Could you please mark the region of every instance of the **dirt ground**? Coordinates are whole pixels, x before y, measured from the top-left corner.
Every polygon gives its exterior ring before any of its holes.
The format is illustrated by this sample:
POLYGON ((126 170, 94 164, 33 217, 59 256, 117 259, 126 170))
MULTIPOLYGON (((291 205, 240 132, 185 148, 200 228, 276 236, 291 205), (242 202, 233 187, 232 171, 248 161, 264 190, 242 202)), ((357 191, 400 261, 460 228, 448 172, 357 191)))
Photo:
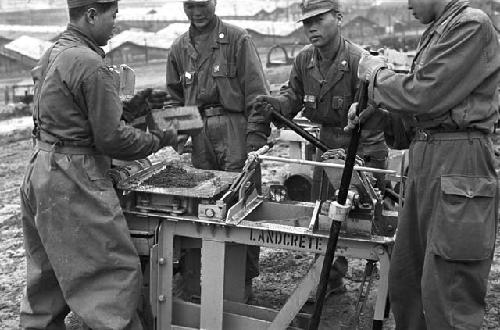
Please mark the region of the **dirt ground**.
MULTIPOLYGON (((9 122, 0 122, 0 148, 0 311, 0 329, 19 329, 19 306, 25 279, 26 268, 22 240, 22 231, 20 221, 18 190, 20 186, 25 166, 29 160, 31 148, 31 142, 29 138, 29 129, 20 129, 9 132, 1 131, 2 124, 12 125, 9 122)), ((281 307, 300 279, 307 271, 313 259, 312 255, 283 250, 263 249, 260 258, 261 274, 254 282, 254 298, 252 303, 272 308, 281 307)), ((330 297, 326 302, 320 329, 355 329, 349 323, 352 319, 358 291, 363 273, 364 260, 350 260, 346 283, 347 293, 330 297)), ((490 274, 485 323, 481 329, 500 329, 500 235, 499 235, 493 268, 490 274)), ((359 329, 370 329, 376 291, 372 290, 362 317, 359 329)), ((272 174, 286 169, 267 167, 263 177, 268 179, 272 174)), ((390 318, 384 325, 384 329, 394 329, 394 323, 390 318)), ((286 148, 282 148, 277 153, 286 155, 286 148)), ((312 306, 306 306, 304 310, 310 310, 312 306)))

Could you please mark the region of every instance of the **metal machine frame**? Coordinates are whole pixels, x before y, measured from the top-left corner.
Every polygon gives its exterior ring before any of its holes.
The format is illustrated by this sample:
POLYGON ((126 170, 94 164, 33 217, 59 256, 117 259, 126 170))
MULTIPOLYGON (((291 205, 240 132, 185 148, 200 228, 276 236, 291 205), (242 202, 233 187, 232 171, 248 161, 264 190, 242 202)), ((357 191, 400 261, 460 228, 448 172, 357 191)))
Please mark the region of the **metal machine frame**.
MULTIPOLYGON (((200 190, 175 190, 175 194, 189 194, 197 197, 184 202, 166 212, 165 203, 171 203, 171 190, 152 188, 137 188, 123 183, 118 190, 131 234, 140 256, 147 261, 144 278, 157 329, 214 329, 302 329, 307 327, 308 316, 299 312, 318 283, 329 234, 321 228, 327 228, 332 221, 322 202, 273 202, 249 191, 248 176, 255 171, 247 169, 239 179, 235 173, 220 172, 221 178, 216 178, 219 188, 207 195, 200 190), (244 304, 244 277, 246 246, 253 245, 314 253, 318 257, 306 275, 280 311, 262 307, 244 304), (178 260, 180 250, 187 247, 201 247, 201 295, 199 305, 173 297, 174 263, 178 260), (242 184, 237 191, 238 200, 235 204, 227 205, 223 202, 228 193, 222 194, 232 181, 242 184), (186 214, 179 213, 179 208, 186 210, 186 214)), ((354 235, 340 236, 336 255, 368 260, 367 267, 379 262, 377 293, 373 322, 373 329, 381 329, 386 313, 389 261, 394 238, 372 235, 354 235)), ((344 227, 366 230, 367 214, 362 213, 358 219, 354 213, 344 227)), ((136 182, 161 168, 161 163, 130 177, 126 182, 136 182)), ((392 213, 385 217, 393 219, 397 216, 392 213)))

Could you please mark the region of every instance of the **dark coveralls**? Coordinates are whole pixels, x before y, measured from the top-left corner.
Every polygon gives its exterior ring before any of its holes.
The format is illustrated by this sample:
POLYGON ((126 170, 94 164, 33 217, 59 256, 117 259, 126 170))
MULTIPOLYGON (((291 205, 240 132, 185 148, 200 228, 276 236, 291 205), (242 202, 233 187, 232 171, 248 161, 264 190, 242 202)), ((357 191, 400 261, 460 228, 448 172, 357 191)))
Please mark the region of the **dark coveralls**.
MULTIPOLYGON (((303 108, 303 115, 314 123, 321 124, 319 139, 330 148, 348 148, 351 134, 342 130, 347 124, 347 113, 355 98, 359 84, 357 76, 358 63, 364 51, 358 46, 341 37, 340 47, 326 75, 321 74, 319 52, 315 47, 310 46, 301 51, 295 59, 290 76, 288 87, 280 96, 280 112, 291 119, 303 108)), ((358 152, 366 161, 366 165, 379 168, 386 168, 387 164, 388 149, 384 139, 384 134, 382 130, 363 130, 358 152)), ((324 172, 321 168, 315 168, 313 174, 313 183, 312 200, 319 199, 321 190, 323 199, 327 198, 328 181, 324 172)), ((343 257, 338 257, 334 264, 333 270, 343 276, 347 270, 347 260, 343 257)), ((377 186, 384 187, 384 175, 377 177, 378 181, 377 186)), ((322 152, 317 149, 316 160, 320 160, 322 152)), ((338 276, 332 274, 331 279, 340 280, 338 276)), ((333 190, 328 193, 333 195, 333 190)))
MULTIPOLYGON (((252 108, 251 103, 257 95, 268 94, 263 68, 255 46, 249 35, 244 29, 225 23, 217 17, 215 27, 207 34, 194 37, 192 28, 173 43, 168 57, 166 75, 167 91, 173 99, 174 105, 197 105, 204 120, 204 127, 202 131, 192 136, 193 149, 192 156, 192 164, 196 168, 239 172, 243 169, 248 152, 247 145, 256 140, 262 141, 262 146, 270 133, 270 125, 261 114, 252 108)), ((248 247, 247 280, 257 276, 259 247, 248 247)))
MULTIPOLYGON (((412 119, 418 129, 409 149, 409 168, 404 207, 400 217, 389 277, 389 290, 397 329, 407 330, 416 329, 480 329, 484 314, 488 275, 493 257, 497 220, 497 176, 495 172, 494 157, 490 136, 498 119, 497 106, 497 88, 500 78, 500 49, 496 33, 487 15, 480 10, 469 8, 467 2, 453 0, 439 19, 430 25, 421 39, 411 74, 397 74, 389 70, 381 70, 370 85, 370 97, 377 105, 390 110, 394 128, 399 116, 412 119)), ((392 136, 401 147, 405 144, 396 137, 405 138, 408 134, 393 132, 392 136)))
POLYGON ((142 283, 140 262, 111 180, 106 174, 113 158, 128 160, 143 158, 159 149, 159 140, 155 136, 125 125, 121 120, 122 104, 118 96, 119 75, 106 66, 102 49, 70 23, 53 48, 46 52, 35 69, 37 77, 34 114, 36 145, 25 175, 21 190, 21 205, 24 241, 27 258, 27 283, 22 302, 20 319, 22 329, 65 329, 64 319, 70 308, 92 329, 143 329, 136 314, 142 283))

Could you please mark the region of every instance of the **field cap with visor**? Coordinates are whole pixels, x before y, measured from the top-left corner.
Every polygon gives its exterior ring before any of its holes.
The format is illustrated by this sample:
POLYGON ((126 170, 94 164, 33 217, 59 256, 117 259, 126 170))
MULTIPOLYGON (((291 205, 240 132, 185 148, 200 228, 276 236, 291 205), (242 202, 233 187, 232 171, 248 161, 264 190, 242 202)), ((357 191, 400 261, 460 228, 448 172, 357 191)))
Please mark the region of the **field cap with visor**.
POLYGON ((118 1, 120 0, 67 0, 67 4, 69 9, 74 8, 80 7, 88 5, 95 3, 108 3, 118 1))
POLYGON ((299 21, 300 22, 312 17, 331 11, 340 12, 340 5, 338 0, 303 0, 301 5, 302 13, 301 17, 299 21))

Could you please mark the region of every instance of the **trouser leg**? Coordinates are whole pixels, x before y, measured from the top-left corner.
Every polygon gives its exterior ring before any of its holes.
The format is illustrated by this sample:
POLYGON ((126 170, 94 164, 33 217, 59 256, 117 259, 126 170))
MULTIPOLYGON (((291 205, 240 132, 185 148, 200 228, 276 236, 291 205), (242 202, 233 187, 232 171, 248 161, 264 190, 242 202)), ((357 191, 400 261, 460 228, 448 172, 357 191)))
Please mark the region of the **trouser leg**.
POLYGON ((21 194, 21 210, 25 252, 26 250, 27 274, 27 281, 23 297, 21 302, 20 315, 20 320, 21 328, 26 329, 43 329, 54 330, 65 329, 64 320, 69 311, 49 260, 39 236, 35 225, 34 214, 25 195, 21 194))
POLYGON ((422 298, 426 321, 428 329, 436 330, 459 329, 467 330, 480 329, 484 316, 488 274, 491 266, 492 259, 470 262, 448 261, 437 255, 428 252, 425 259, 422 281, 422 298))
MULTIPOLYGON (((365 160, 365 166, 369 167, 381 169, 386 169, 388 160, 388 149, 375 151, 368 153, 364 156, 365 160)), ((385 174, 381 173, 374 173, 373 175, 376 180, 375 187, 379 189, 382 194, 384 193, 385 189, 385 174)))
POLYGON ((395 245, 391 257, 391 262, 389 276, 389 295, 396 324, 396 329, 401 330, 425 330, 426 326, 424 318, 421 297, 421 279, 425 249, 425 242, 420 241, 419 226, 417 215, 417 197, 415 193, 416 187, 408 180, 407 191, 404 208, 399 220, 395 245))

